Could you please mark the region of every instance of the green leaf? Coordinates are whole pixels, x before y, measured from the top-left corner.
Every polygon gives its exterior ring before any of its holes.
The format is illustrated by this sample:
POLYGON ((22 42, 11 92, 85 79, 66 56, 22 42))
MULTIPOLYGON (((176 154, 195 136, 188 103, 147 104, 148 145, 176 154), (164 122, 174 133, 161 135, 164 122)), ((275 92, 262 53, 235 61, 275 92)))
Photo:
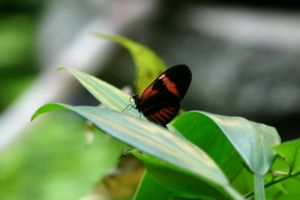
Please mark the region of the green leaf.
MULTIPOLYGON (((199 118, 208 118, 220 128, 223 133, 241 156, 250 169, 254 172, 261 175, 265 174, 269 169, 275 156, 275 154, 272 149, 272 147, 280 143, 280 138, 276 130, 272 127, 266 125, 253 122, 241 117, 235 117, 218 115, 205 112, 198 111, 194 111, 191 113, 197 113, 199 118)), ((191 126, 195 123, 197 123, 197 119, 193 118, 186 122, 185 127, 191 126)))
POLYGON ((275 157, 275 154, 272 147, 280 143, 280 138, 275 128, 262 124, 250 121, 244 118, 240 117, 235 117, 218 115, 205 112, 198 112, 205 115, 215 122, 221 129, 228 139, 239 153, 244 160, 247 165, 253 172, 258 174, 263 175, 268 171, 275 157))
MULTIPOLYGON (((129 100, 130 96, 119 89, 111 85, 106 82, 96 78, 90 75, 80 71, 74 69, 61 67, 60 69, 64 69, 73 75, 90 93, 106 107, 117 111, 121 111, 125 108, 130 104, 129 100)), ((139 116, 139 115, 136 109, 127 109, 126 111, 131 113, 132 115, 139 116)))
POLYGON ((149 198, 149 194, 151 194, 151 199, 160 200, 164 200, 169 199, 172 193, 165 188, 164 186, 160 185, 156 182, 153 179, 146 170, 143 178, 140 182, 140 184, 135 195, 134 200, 144 200, 149 198))
MULTIPOLYGON (((209 118, 221 129, 224 134, 234 147, 254 174, 255 179, 254 180, 255 197, 259 199, 264 199, 263 175, 268 171, 275 157, 275 153, 272 148, 274 146, 280 144, 280 138, 276 130, 272 127, 266 125, 253 122, 241 117, 234 117, 224 116, 208 113, 206 112, 194 111, 209 118)), ((194 120, 189 120, 190 122, 185 126, 190 126, 194 123, 194 120)))
MULTIPOLYGON (((215 185, 211 185, 209 182, 200 179, 182 170, 167 163, 152 156, 140 153, 136 151, 132 151, 133 154, 141 160, 143 161, 149 173, 147 175, 151 176, 156 182, 157 187, 165 187, 160 189, 160 191, 164 196, 186 198, 213 197, 216 199, 233 199, 223 189, 215 185)), ((155 187, 155 182, 151 184, 155 187)), ((143 183, 147 185, 149 183, 143 183)))
POLYGON ((227 178, 231 181, 239 174, 244 167, 243 162, 239 154, 227 138, 223 132, 217 124, 211 119, 209 117, 198 112, 186 112, 177 118, 173 121, 172 126, 186 138, 202 149, 214 160, 227 176, 227 178))
POLYGON ((254 179, 253 175, 248 168, 244 168, 239 175, 235 178, 231 184, 236 190, 242 194, 250 194, 248 193, 253 192, 254 186, 254 179))
POLYGON ((274 147, 274 150, 287 162, 290 167, 290 173, 299 172, 300 170, 300 139, 296 139, 296 140, 286 142, 274 147))
POLYGON ((135 63, 136 71, 136 87, 139 94, 141 94, 151 82, 157 78, 157 76, 161 74, 166 68, 164 63, 153 51, 146 47, 127 38, 120 36, 116 35, 112 35, 102 34, 97 33, 96 36, 102 38, 108 39, 118 43, 119 44, 126 48, 131 54, 135 63))
POLYGON ((108 133, 114 137, 129 144, 174 166, 209 184, 220 188, 234 199, 241 199, 241 196, 230 187, 228 181, 225 176, 213 160, 210 159, 205 152, 204 152, 192 143, 183 138, 172 133, 166 129, 152 123, 144 121, 138 118, 127 115, 107 109, 103 109, 96 107, 80 106, 76 107, 62 104, 47 104, 39 109, 33 116, 37 116, 46 111, 65 108, 74 112, 80 115, 94 124, 100 129, 108 133))

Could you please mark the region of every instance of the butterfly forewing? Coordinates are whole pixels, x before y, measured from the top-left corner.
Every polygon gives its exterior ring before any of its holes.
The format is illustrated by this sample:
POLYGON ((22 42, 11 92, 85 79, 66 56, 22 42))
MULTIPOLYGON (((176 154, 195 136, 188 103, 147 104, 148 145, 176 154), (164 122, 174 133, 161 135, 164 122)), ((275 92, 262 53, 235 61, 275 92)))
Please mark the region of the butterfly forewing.
POLYGON ((138 110, 144 114, 147 119, 156 123, 160 124, 164 126, 172 120, 177 114, 180 108, 179 101, 183 98, 186 93, 191 81, 191 73, 188 67, 184 65, 177 65, 170 68, 163 73, 147 87, 140 97, 134 99, 138 110))
POLYGON ((156 82, 155 81, 153 82, 146 88, 142 94, 141 93, 140 100, 142 101, 153 96, 159 92, 158 90, 153 89, 153 86, 156 82))
POLYGON ((171 68, 169 68, 166 72, 161 75, 160 75, 158 79, 162 79, 162 80, 168 91, 177 97, 178 97, 179 100, 183 99, 186 93, 191 81, 191 72, 187 66, 183 65, 178 65, 171 68))

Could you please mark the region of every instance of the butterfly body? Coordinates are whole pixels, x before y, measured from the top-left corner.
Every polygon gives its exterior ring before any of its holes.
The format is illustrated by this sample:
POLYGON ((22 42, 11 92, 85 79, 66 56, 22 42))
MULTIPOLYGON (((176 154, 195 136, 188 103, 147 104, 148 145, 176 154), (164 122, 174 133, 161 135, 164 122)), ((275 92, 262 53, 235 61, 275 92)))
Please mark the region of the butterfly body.
POLYGON ((191 72, 187 66, 183 65, 177 65, 168 69, 164 72, 146 88, 144 92, 139 96, 137 95, 133 96, 134 102, 135 100, 135 105, 139 112, 142 112, 145 117, 149 120, 158 124, 164 126, 172 120, 177 114, 180 108, 180 102, 184 96, 190 84, 191 80, 191 72))

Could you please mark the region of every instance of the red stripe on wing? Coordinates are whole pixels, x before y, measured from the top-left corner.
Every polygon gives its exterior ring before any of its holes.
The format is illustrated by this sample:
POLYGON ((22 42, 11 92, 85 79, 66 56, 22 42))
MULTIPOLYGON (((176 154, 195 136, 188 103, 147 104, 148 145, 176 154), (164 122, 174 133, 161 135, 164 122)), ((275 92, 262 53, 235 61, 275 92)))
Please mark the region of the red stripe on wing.
POLYGON ((159 124, 164 125, 168 123, 175 117, 177 113, 177 109, 174 107, 165 107, 167 108, 163 108, 154 113, 147 116, 146 116, 149 120, 159 124))
POLYGON ((177 87, 176 83, 175 83, 169 79, 167 75, 165 74, 163 74, 158 78, 162 80, 164 84, 168 91, 169 92, 171 93, 180 99, 181 97, 181 96, 177 88, 177 87))
POLYGON ((154 90, 153 87, 154 83, 155 85, 155 80, 152 84, 147 87, 140 97, 140 98, 142 101, 148 98, 149 98, 154 95, 158 93, 159 92, 158 90, 154 90))

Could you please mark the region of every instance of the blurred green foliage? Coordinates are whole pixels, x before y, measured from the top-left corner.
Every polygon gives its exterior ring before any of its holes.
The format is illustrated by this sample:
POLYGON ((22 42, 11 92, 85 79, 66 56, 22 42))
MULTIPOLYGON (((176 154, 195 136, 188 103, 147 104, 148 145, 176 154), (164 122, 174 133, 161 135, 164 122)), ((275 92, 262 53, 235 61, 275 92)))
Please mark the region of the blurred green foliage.
POLYGON ((1 0, 0 3, 0 77, 0 85, 2 89, 0 93, 0 112, 4 110, 6 106, 9 106, 14 99, 29 85, 37 73, 38 71, 37 53, 36 44, 39 13, 42 7, 46 1, 26 0, 22 1, 12 0, 1 0))
MULTIPOLYGON (((28 61, 32 57, 33 51, 34 35, 35 37, 34 29, 35 31, 34 19, 30 18, 25 15, 17 15, 9 17, 5 17, 0 20, 0 25, 1 29, 0 34, 0 52, 1 56, 0 65, 1 68, 6 68, 17 67, 23 65, 24 61, 28 61)), ((22 66, 25 67, 27 66, 22 66)))
POLYGON ((53 117, 49 117, 45 120, 36 120, 37 126, 31 127, 26 135, 14 144, 5 152, 0 155, 0 199, 13 200, 21 199, 58 200, 78 199, 86 195, 96 184, 116 163, 122 151, 124 145, 112 138, 97 131, 94 138, 92 146, 85 146, 85 121, 71 114, 59 113, 53 117))
POLYGON ((9 14, 19 12, 17 13, 23 12, 21 13, 35 14, 39 13, 41 11, 41 7, 46 3, 47 3, 47 0, 21 0, 23 1, 17 0, 0 0, 0 10, 2 15, 5 14, 9 14))

